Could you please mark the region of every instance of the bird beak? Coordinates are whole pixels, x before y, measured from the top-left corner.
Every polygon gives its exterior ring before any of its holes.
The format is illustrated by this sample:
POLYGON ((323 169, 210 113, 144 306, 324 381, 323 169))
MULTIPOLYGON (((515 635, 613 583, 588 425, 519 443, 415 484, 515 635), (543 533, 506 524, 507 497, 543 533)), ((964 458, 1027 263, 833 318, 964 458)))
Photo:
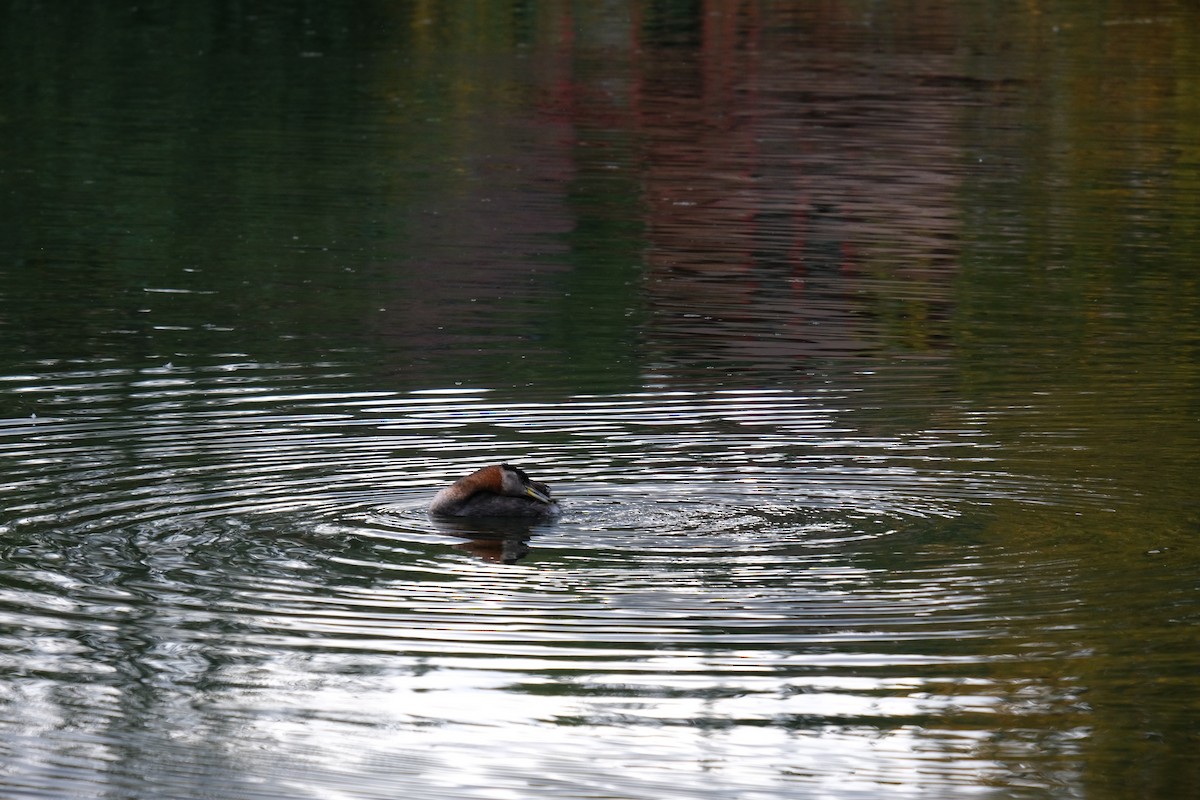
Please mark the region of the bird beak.
POLYGON ((543 492, 532 485, 527 485, 525 488, 526 495, 545 504, 551 504, 554 502, 549 495, 543 492))

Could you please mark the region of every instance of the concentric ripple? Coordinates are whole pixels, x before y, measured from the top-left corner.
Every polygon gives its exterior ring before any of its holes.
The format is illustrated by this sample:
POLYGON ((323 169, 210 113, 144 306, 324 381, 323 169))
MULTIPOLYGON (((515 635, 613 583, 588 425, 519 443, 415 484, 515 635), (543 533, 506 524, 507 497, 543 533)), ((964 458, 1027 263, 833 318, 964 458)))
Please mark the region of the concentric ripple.
MULTIPOLYGON (((1072 713, 1076 686, 1046 681, 1027 665, 993 670, 998 655, 1022 647, 1060 657, 1064 642, 1049 632, 1074 606, 1057 592, 1046 593, 1035 611, 1017 603, 984 553, 986 510, 996 503, 1033 508, 1090 494, 1005 473, 988 438, 986 420, 964 411, 942 413, 940 429, 868 434, 856 429, 846 391, 666 392, 515 402, 484 390, 392 392, 289 391, 313 378, 297 366, 240 364, 205 370, 51 372, 8 381, 40 413, 4 422, 3 539, 8 570, 0 590, 1 663, 15 680, 3 727, 24 742, 27 770, 80 771, 120 758, 126 705, 137 702, 146 729, 171 741, 150 746, 166 784, 190 785, 222 758, 231 725, 237 752, 268 752, 285 740, 325 793, 339 794, 352 773, 361 779, 353 796, 372 796, 400 772, 429 796, 484 796, 528 779, 512 760, 527 760, 549 782, 596 794, 630 746, 712 769, 716 783, 694 771, 673 787, 654 775, 623 775, 619 797, 637 787, 667 798, 746 791, 769 775, 763 796, 785 796, 793 783, 826 783, 854 771, 866 793, 927 762, 952 786, 956 770, 1002 775, 1028 753, 1022 745, 983 747, 984 719, 1072 713), (493 461, 514 461, 551 483, 567 509, 561 521, 528 526, 430 520, 424 506, 437 486, 493 461), (82 743, 69 762, 39 743, 37 730, 67 721, 82 743), (522 743, 490 758, 486 747, 497 735, 522 743), (870 754, 880 740, 893 755, 870 754)), ((271 780, 295 772, 269 758, 241 764, 236 773, 271 780)))

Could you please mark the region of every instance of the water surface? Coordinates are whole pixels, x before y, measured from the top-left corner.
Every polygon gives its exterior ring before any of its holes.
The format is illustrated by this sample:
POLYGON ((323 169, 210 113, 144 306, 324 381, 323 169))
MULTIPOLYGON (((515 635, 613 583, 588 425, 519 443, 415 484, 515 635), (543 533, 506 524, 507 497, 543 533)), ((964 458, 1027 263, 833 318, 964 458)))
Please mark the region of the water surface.
POLYGON ((3 6, 7 83, 0 93, 5 226, 0 227, 0 793, 14 797, 553 797, 1196 797, 1200 727, 1197 346, 1197 13, 1181 4, 1126 7, 919 4, 902 12, 865 4, 613 3, 579 8, 491 2, 456 10, 369 4, 300 9, 146 4, 79 14, 17 1, 3 6), (423 509, 438 487, 486 463, 517 462, 563 499, 562 520, 528 526, 430 521, 423 509))

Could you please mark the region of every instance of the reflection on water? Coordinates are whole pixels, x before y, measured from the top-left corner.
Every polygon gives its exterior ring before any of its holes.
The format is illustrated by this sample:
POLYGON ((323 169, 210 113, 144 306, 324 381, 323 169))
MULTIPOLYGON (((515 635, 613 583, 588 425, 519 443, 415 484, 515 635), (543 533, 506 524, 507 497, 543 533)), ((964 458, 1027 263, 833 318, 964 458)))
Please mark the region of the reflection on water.
POLYGON ((0 88, 0 184, 0 427, 0 795, 19 797, 880 797, 1190 797, 1200 782, 1194 757, 1200 708, 1196 526, 1198 298, 1195 263, 1197 12, 1170 1, 1147 7, 1021 6, 689 3, 229 6, 58 7, 3 3, 6 80, 0 88), (553 522, 429 519, 434 491, 480 466, 505 460, 550 483, 565 512, 553 522))
POLYGON ((140 387, 133 412, 87 413, 88 401, 118 376, 104 370, 26 376, 14 388, 42 398, 74 398, 57 416, 12 421, 0 440, 12 466, 6 484, 5 658, 11 689, 4 725, 23 744, 19 775, 68 787, 147 774, 182 791, 210 778, 236 796, 259 796, 253 781, 294 781, 294 759, 325 788, 369 796, 398 780, 430 796, 477 796, 542 780, 566 793, 619 780, 623 797, 647 790, 683 798, 702 786, 785 794, 791 782, 825 784, 855 776, 849 796, 905 781, 917 793, 977 782, 1076 781, 1091 687, 1075 669, 1054 666, 1092 658, 1078 590, 1087 585, 1074 554, 1048 560, 996 539, 992 506, 1020 509, 1028 526, 1047 526, 1068 508, 1097 514, 1116 501, 1099 487, 1057 484, 1004 471, 984 423, 964 413, 954 426, 883 437, 854 429, 849 394, 770 391, 652 392, 538 403, 503 402, 489 391, 288 394, 287 384, 321 380, 280 366, 241 364, 238 392, 219 392, 230 370, 119 377, 140 387), (495 459, 537 466, 566 504, 562 520, 512 528, 513 520, 429 520, 424 511, 432 492, 472 466, 495 459), (650 760, 626 772, 630 747, 682 765, 668 779, 650 760), (497 730, 521 743, 496 749, 497 730))
POLYGON ((455 519, 431 518, 432 527, 440 534, 465 540, 455 547, 487 561, 513 564, 530 553, 529 542, 538 530, 551 528, 553 523, 533 521, 519 518, 461 518, 455 519))

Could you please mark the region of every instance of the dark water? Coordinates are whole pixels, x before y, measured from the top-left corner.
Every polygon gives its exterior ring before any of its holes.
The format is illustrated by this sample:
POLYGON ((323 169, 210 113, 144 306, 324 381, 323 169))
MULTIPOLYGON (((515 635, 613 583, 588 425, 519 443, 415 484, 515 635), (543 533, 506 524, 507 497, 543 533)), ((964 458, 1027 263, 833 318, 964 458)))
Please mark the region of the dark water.
POLYGON ((1200 796, 1200 508, 1193 488, 1200 471, 1200 11, 1181 3, 712 3, 581 4, 3 4, 0 135, 0 795, 16 798, 878 798, 1175 798, 1200 796), (551 483, 567 509, 561 521, 529 527, 433 523, 423 511, 435 489, 479 466, 508 459, 551 483))

